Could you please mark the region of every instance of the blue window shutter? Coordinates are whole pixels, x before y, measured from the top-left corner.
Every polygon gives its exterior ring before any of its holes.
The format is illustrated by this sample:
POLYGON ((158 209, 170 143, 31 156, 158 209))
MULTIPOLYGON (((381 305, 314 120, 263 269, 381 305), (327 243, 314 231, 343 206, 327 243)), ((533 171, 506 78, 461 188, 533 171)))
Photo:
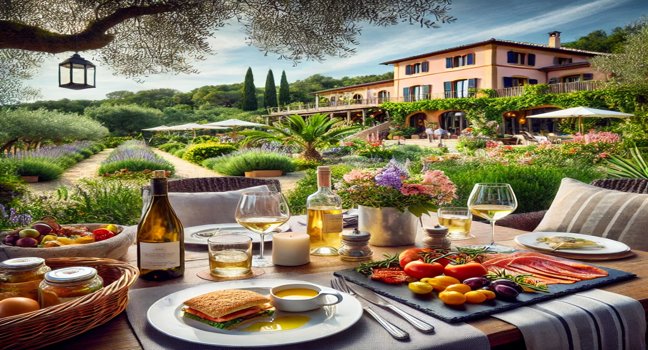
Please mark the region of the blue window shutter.
POLYGON ((409 87, 405 87, 404 89, 403 87, 403 100, 404 102, 408 102, 410 99, 410 91, 409 87))
POLYGON ((477 79, 475 78, 471 79, 468 79, 468 88, 473 88, 473 89, 477 87, 477 79))
POLYGON ((446 60, 446 68, 453 68, 453 58, 451 57, 447 57, 446 60))
POLYGON ((507 54, 507 63, 517 63, 517 55, 516 53, 512 51, 508 51, 507 54))
POLYGON ((536 55, 534 54, 528 54, 528 65, 531 66, 535 66, 535 61, 536 55))
POLYGON ((421 91, 422 96, 420 96, 424 99, 429 99, 430 97, 430 85, 422 85, 422 93, 421 91))
POLYGON ((452 82, 448 81, 444 82, 444 97, 447 98, 451 98, 452 96, 452 82))
POLYGON ((512 78, 510 77, 504 77, 503 80, 504 84, 504 88, 509 88, 513 86, 512 78))
POLYGON ((412 74, 411 71, 411 65, 406 65, 405 73, 406 75, 410 75, 412 74))
POLYGON ((475 63, 475 55, 474 53, 470 53, 468 54, 467 55, 467 65, 474 65, 475 63))
POLYGON ((423 63, 422 61, 422 72, 428 72, 429 70, 429 63, 428 61, 424 61, 423 63))
POLYGON ((536 79, 529 79, 528 81, 530 85, 533 85, 538 84, 538 80, 536 79))
POLYGON ((585 81, 589 80, 593 80, 593 74, 591 73, 584 73, 583 76, 583 80, 585 81))

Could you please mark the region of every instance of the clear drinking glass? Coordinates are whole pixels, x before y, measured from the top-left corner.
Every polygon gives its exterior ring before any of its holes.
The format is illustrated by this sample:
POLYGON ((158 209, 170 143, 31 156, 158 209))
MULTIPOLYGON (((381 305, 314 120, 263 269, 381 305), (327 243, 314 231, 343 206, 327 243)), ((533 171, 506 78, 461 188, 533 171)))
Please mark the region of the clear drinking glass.
POLYGON ((237 206, 235 216, 238 223, 249 230, 257 233, 261 235, 260 252, 258 257, 254 256, 252 264, 256 267, 262 267, 273 266, 272 262, 264 257, 264 240, 265 234, 272 232, 287 221, 290 217, 290 211, 285 197, 279 192, 244 192, 237 206))
POLYGON ((514 248, 496 244, 494 238, 496 221, 512 213, 517 207, 517 199, 510 185, 505 183, 476 183, 468 199, 468 206, 472 214, 483 218, 490 221, 491 225, 491 242, 487 247, 490 251, 499 252, 509 252, 514 250, 514 248))
POLYGON ((448 228, 448 238, 452 240, 462 240, 472 238, 470 234, 472 219, 472 215, 469 208, 465 207, 443 207, 438 209, 438 220, 439 224, 448 228))
POLYGON ((252 260, 252 240, 249 236, 241 234, 217 234, 207 239, 209 255, 210 274, 216 277, 226 278, 237 277, 245 277, 252 276, 251 264, 252 260))

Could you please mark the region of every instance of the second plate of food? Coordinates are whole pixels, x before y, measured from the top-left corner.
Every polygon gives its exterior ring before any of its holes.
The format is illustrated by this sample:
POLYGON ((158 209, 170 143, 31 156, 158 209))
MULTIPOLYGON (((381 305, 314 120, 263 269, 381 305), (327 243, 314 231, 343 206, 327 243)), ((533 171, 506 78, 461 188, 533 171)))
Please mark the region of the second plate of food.
POLYGON ((630 247, 621 242, 601 237, 583 234, 562 232, 530 232, 530 233, 519 235, 515 237, 516 243, 534 249, 559 253, 565 253, 579 255, 604 255, 620 253, 630 251, 630 247))

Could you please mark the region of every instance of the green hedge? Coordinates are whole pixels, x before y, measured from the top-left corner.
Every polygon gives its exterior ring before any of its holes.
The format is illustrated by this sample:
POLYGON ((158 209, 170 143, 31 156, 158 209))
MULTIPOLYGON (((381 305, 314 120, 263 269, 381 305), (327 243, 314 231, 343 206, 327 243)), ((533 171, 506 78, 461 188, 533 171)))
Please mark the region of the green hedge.
POLYGON ((199 164, 204 160, 208 158, 212 158, 231 153, 236 151, 236 147, 232 145, 228 144, 222 144, 214 142, 208 142, 204 143, 194 144, 188 147, 184 153, 183 158, 184 159, 194 163, 199 164))
POLYGON ((56 179, 60 177, 64 171, 63 167, 49 160, 36 158, 29 158, 19 161, 15 161, 17 174, 21 176, 39 176, 39 181, 47 181, 56 179))
POLYGON ((222 156, 213 161, 212 169, 222 174, 233 176, 243 176, 246 171, 261 170, 282 170, 284 174, 295 171, 295 167, 291 157, 277 153, 259 150, 260 149, 251 149, 229 155, 222 156))
POLYGON ((168 142, 157 147, 161 150, 172 154, 176 151, 180 149, 183 149, 187 146, 183 143, 179 142, 168 142))

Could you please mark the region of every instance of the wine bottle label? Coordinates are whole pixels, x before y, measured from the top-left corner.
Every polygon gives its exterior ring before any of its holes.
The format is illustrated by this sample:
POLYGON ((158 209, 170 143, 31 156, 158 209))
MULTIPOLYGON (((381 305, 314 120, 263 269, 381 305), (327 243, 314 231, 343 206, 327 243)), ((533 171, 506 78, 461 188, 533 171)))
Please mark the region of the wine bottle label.
POLYGON ((343 227, 343 218, 342 214, 322 214, 322 234, 331 233, 338 233, 342 231, 343 227))
POLYGON ((148 243, 140 242, 140 268, 149 270, 153 270, 174 268, 180 266, 180 241, 174 242, 148 243))

